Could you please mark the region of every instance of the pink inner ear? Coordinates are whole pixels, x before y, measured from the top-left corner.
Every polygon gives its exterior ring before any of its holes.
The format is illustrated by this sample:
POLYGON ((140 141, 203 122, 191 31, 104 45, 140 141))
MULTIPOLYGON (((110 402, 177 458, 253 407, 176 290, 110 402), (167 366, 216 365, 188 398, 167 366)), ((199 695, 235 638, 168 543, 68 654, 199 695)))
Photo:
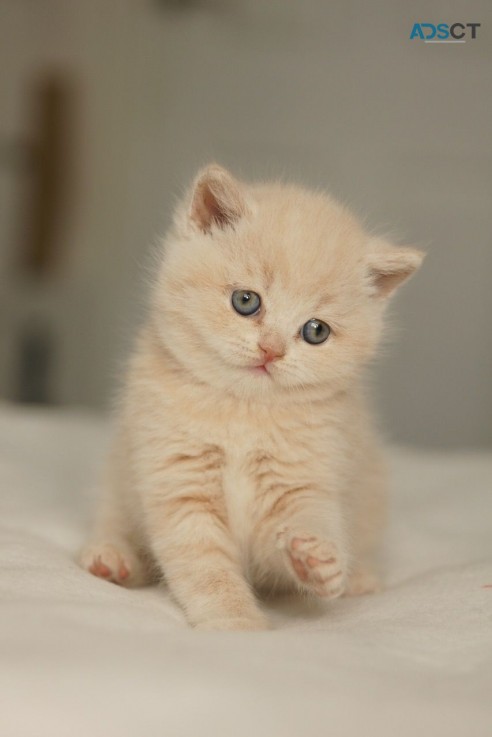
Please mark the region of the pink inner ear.
POLYGON ((373 270, 371 272, 371 280, 377 291, 378 295, 385 297, 392 293, 398 286, 401 283, 413 273, 413 269, 402 269, 401 271, 395 272, 384 272, 373 270))
POLYGON ((369 245, 370 251, 368 257, 369 275, 376 295, 385 298, 393 294, 397 288, 419 268, 425 255, 416 249, 407 247, 395 247, 379 239, 373 239, 369 245))
POLYGON ((237 219, 240 215, 235 215, 219 197, 212 191, 211 182, 205 181, 197 185, 194 195, 190 215, 192 220, 205 232, 209 231, 213 224, 223 227, 237 219))
POLYGON ((213 164, 203 171, 198 177, 195 183, 190 212, 190 218, 202 231, 207 232, 215 225, 222 228, 233 223, 245 215, 248 210, 240 185, 227 171, 213 164))
POLYGON ((223 227, 233 219, 226 211, 225 207, 220 205, 219 202, 208 186, 204 186, 205 191, 202 194, 202 222, 206 221, 207 225, 204 227, 209 227, 214 221, 219 227, 223 227))

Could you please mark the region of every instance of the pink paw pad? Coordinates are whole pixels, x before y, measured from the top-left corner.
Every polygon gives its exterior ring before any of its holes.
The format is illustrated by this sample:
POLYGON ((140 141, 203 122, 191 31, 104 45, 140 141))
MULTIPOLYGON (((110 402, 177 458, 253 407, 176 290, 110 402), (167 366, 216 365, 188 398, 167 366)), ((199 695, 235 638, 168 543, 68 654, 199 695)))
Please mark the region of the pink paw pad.
POLYGON ((98 556, 94 561, 90 567, 89 570, 93 575, 104 578, 111 578, 112 572, 110 568, 102 562, 100 557, 98 556))
POLYGON ((335 544, 312 535, 298 534, 284 537, 281 545, 286 551, 288 563, 302 586, 318 596, 326 598, 336 598, 343 593, 345 586, 345 577, 339 554, 335 544))
POLYGON ((102 578, 117 584, 121 584, 129 579, 131 572, 130 567, 123 555, 119 550, 110 545, 101 545, 85 551, 81 560, 83 567, 96 577, 102 578))
POLYGON ((128 578, 129 574, 129 570, 127 568, 124 563, 122 563, 119 568, 118 574, 120 579, 120 580, 124 580, 128 578))

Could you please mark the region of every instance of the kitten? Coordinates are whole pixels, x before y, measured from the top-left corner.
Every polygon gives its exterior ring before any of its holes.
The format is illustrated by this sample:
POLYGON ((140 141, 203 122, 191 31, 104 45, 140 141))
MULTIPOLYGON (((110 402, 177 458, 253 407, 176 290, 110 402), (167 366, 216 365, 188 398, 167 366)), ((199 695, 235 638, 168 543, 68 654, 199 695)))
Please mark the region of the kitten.
POLYGON ((166 240, 152 296, 148 320, 140 334, 126 377, 113 453, 109 463, 101 509, 92 541, 81 554, 81 565, 96 575, 129 587, 147 582, 153 565, 162 575, 193 626, 211 629, 260 629, 268 625, 255 593, 294 589, 327 599, 372 591, 379 585, 370 561, 382 533, 386 484, 384 466, 361 386, 363 367, 373 355, 381 335, 384 307, 396 288, 420 266, 424 254, 409 248, 397 248, 366 235, 351 213, 325 195, 278 184, 245 185, 219 166, 212 164, 199 173, 186 200, 178 208, 173 227, 166 240))

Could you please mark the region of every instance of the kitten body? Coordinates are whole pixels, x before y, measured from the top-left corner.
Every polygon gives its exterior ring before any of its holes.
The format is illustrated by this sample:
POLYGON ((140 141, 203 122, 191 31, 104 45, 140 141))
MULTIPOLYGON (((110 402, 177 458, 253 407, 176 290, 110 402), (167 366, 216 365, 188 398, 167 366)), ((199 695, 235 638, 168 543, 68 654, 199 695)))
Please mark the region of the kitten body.
POLYGON ((350 213, 326 196, 279 185, 244 185, 214 164, 201 172, 178 212, 165 246, 146 324, 141 331, 125 382, 112 456, 109 461, 100 512, 92 540, 81 554, 82 565, 95 574, 129 586, 146 582, 152 569, 162 575, 193 626, 217 629, 256 629, 268 626, 256 593, 295 589, 325 598, 374 590, 378 586, 371 562, 383 529, 386 486, 384 465, 364 395, 362 370, 379 343, 386 299, 419 265, 423 256, 413 249, 402 249, 368 237, 350 213), (261 307, 253 314, 237 313, 230 298, 238 289, 257 296, 261 307), (329 337, 318 344, 303 339, 303 328, 309 321, 330 326, 329 337))

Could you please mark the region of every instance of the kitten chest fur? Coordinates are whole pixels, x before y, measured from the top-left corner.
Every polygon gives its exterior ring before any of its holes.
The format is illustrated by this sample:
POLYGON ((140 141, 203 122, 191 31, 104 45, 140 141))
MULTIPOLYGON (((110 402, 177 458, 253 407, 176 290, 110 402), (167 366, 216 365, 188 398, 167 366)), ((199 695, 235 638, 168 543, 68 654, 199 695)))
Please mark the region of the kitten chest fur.
POLYGON ((246 402, 213 392, 209 388, 191 387, 181 383, 174 386, 172 392, 162 396, 163 404, 159 423, 164 443, 168 445, 170 437, 179 438, 179 447, 191 449, 207 446, 219 452, 222 460, 220 468, 220 492, 226 512, 228 528, 238 548, 244 571, 248 570, 251 550, 254 545, 255 523, 262 515, 267 514, 275 499, 290 488, 315 486, 329 491, 329 478, 334 471, 340 479, 340 463, 346 457, 343 450, 346 443, 345 428, 340 428, 341 414, 345 416, 346 405, 334 400, 331 408, 324 402, 310 404, 293 402, 266 404, 246 402), (173 427, 166 427, 169 417, 173 417, 173 427))
POLYGON ((290 488, 308 486, 315 481, 322 484, 326 475, 327 453, 321 454, 320 442, 325 434, 315 430, 307 422, 295 417, 295 412, 284 410, 274 412, 262 408, 249 416, 231 419, 221 440, 221 446, 224 452, 224 462, 222 476, 222 488, 228 519, 229 528, 239 548, 244 570, 248 570, 250 554, 255 542, 255 521, 273 506, 274 500, 290 488), (291 442, 296 437, 299 442, 291 442))

